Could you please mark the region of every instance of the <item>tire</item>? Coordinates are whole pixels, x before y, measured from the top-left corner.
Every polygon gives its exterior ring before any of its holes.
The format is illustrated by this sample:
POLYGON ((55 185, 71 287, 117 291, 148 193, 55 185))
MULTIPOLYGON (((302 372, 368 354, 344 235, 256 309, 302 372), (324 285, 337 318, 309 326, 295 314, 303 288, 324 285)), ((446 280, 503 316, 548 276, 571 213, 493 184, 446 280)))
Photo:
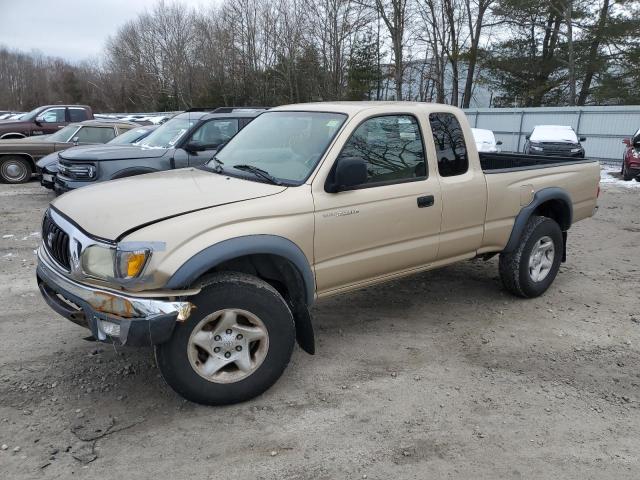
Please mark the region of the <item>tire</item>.
POLYGON ((630 173, 628 171, 626 167, 626 163, 623 163, 622 170, 623 181, 630 181, 633 179, 633 175, 630 173))
POLYGON ((178 323, 170 340, 157 346, 155 350, 158 366, 165 380, 173 390, 188 400, 205 405, 222 405, 242 402, 260 395, 277 381, 289 363, 295 339, 295 327, 292 314, 285 300, 271 285, 256 277, 241 273, 228 272, 216 274, 206 280, 206 287, 191 300, 196 307, 189 319, 183 323, 178 323), (263 334, 266 330, 266 340, 249 340, 263 334), (218 369, 226 361, 230 363, 218 369), (228 355, 229 361, 222 357, 228 355))
POLYGON ((15 184, 26 183, 31 179, 32 169, 30 162, 22 157, 14 156, 4 156, 0 158, 0 180, 4 183, 15 184))
POLYGON ((527 224, 516 249, 512 252, 500 254, 499 265, 500 277, 505 288, 514 295, 526 298, 531 298, 539 296, 547 290, 557 275, 562 258, 564 246, 562 232, 558 224, 550 218, 538 216, 533 216, 527 224), (537 252, 543 252, 537 257, 533 258, 537 252))

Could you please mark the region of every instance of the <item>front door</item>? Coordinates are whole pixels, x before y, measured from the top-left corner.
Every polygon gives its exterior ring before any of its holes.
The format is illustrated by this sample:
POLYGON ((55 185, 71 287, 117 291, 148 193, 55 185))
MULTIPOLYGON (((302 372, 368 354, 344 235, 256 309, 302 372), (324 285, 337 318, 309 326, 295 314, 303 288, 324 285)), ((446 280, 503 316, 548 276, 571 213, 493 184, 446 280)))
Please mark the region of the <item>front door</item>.
POLYGON ((202 150, 194 150, 188 151, 189 158, 188 159, 189 166, 198 166, 206 163, 211 160, 214 154, 221 145, 227 142, 238 132, 239 120, 235 118, 219 118, 210 120, 204 123, 193 132, 189 141, 200 146, 202 150))
POLYGON ((437 258, 441 217, 441 195, 437 175, 429 171, 422 133, 417 119, 412 115, 374 116, 363 121, 346 142, 336 162, 344 158, 361 158, 367 163, 367 181, 360 186, 336 193, 328 193, 321 182, 314 182, 313 191, 315 206, 315 233, 314 250, 317 288, 320 295, 367 284, 394 274, 428 265, 437 258))
POLYGON ((67 125, 66 116, 66 107, 52 107, 41 113, 37 118, 37 122, 33 129, 32 134, 35 135, 46 135, 54 133, 60 129, 67 125))

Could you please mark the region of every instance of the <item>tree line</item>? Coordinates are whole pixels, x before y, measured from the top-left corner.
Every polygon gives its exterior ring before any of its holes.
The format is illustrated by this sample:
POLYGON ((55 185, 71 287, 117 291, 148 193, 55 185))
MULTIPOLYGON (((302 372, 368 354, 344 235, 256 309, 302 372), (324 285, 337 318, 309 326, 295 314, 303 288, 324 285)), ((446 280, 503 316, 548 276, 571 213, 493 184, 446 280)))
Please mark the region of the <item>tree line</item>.
POLYGON ((79 63, 0 47, 0 108, 27 110, 37 105, 62 102, 91 104, 98 111, 153 111, 180 110, 191 106, 248 105, 274 105, 309 101, 383 99, 434 101, 465 107, 471 106, 477 89, 493 91, 492 106, 521 106, 619 104, 639 103, 640 0, 226 0, 208 8, 190 9, 179 3, 158 2, 155 7, 121 26, 107 41, 100 58, 79 63))

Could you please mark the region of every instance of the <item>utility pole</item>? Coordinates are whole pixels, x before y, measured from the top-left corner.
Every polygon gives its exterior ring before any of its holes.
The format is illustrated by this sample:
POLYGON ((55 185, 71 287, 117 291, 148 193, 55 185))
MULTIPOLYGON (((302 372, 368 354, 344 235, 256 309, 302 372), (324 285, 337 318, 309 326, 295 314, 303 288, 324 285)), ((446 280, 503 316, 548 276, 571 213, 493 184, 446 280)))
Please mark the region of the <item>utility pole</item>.
POLYGON ((565 11, 565 20, 567 28, 567 38, 568 60, 569 100, 569 106, 575 106, 576 96, 576 86, 575 63, 574 49, 572 31, 572 20, 573 0, 567 0, 565 11))

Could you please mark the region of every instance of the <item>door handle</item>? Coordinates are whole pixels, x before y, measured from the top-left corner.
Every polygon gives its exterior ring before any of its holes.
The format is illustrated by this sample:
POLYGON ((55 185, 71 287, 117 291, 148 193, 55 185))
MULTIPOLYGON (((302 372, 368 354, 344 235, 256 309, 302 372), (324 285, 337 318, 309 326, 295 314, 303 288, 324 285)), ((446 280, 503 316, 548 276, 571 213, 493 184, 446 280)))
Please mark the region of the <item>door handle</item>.
POLYGON ((423 208, 433 206, 435 201, 434 196, 432 195, 428 195, 426 196, 422 196, 417 198, 417 204, 419 208, 423 208))

